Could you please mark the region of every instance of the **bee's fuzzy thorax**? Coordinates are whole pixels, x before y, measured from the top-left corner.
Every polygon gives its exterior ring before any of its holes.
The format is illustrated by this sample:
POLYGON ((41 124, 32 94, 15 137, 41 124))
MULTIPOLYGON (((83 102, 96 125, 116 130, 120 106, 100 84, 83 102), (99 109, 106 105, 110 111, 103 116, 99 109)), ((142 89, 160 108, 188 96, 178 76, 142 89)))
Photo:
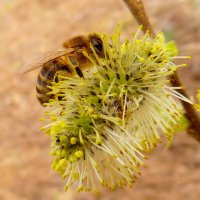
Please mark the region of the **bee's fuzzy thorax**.
POLYGON ((174 64, 174 59, 179 58, 177 55, 177 49, 174 42, 165 43, 164 36, 160 33, 152 40, 148 32, 142 37, 141 26, 136 33, 132 35, 131 39, 122 43, 120 40, 120 29, 118 26, 115 32, 109 39, 105 34, 101 35, 104 51, 104 58, 99 58, 97 55, 92 58, 85 52, 85 54, 95 66, 86 78, 73 77, 62 77, 58 83, 52 83, 52 94, 57 97, 46 104, 49 109, 45 113, 50 122, 43 129, 46 133, 50 135, 52 140, 52 150, 51 154, 56 157, 51 167, 67 180, 66 189, 71 186, 74 182, 77 182, 77 191, 87 191, 92 190, 97 191, 100 185, 105 186, 113 190, 118 187, 131 186, 140 174, 140 166, 144 164, 146 153, 151 152, 161 140, 159 135, 162 131, 169 140, 177 129, 177 124, 181 127, 188 123, 183 118, 183 114, 181 106, 175 101, 173 97, 192 103, 190 100, 178 93, 179 87, 175 88, 168 85, 168 77, 176 71, 179 67, 184 66, 174 64))

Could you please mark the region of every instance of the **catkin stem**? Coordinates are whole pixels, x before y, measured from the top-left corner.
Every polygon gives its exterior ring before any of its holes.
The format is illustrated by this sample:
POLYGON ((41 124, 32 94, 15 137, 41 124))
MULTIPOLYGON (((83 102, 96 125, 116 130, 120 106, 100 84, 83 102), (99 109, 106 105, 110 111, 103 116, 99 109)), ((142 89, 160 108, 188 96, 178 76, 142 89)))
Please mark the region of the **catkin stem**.
POLYGON ((138 24, 143 25, 143 32, 144 30, 145 34, 148 29, 152 37, 156 36, 155 35, 155 34, 150 23, 145 11, 142 1, 143 0, 124 0, 124 1, 131 12, 136 19, 138 23, 138 24))
MULTIPOLYGON (((153 30, 151 25, 146 14, 142 0, 124 0, 125 3, 133 15, 136 19, 139 24, 143 25, 143 30, 145 33, 148 29, 150 33, 153 38, 155 35, 154 30, 153 30)), ((184 101, 181 101, 182 104, 185 110, 185 115, 189 121, 191 123, 190 124, 187 130, 188 134, 190 135, 198 141, 200 142, 200 119, 196 112, 194 106, 184 101)), ((182 85, 179 79, 178 74, 176 71, 174 74, 170 76, 170 78, 172 86, 177 87, 182 85)), ((190 98, 189 97, 184 87, 181 87, 180 91, 179 89, 179 93, 183 95, 188 98, 190 98)))

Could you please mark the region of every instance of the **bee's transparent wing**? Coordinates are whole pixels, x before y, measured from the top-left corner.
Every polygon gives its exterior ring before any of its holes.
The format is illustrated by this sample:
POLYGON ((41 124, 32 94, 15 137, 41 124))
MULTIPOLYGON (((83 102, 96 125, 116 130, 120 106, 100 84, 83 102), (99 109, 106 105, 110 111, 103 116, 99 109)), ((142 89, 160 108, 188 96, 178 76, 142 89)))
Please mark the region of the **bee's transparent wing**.
POLYGON ((40 57, 37 57, 33 60, 24 65, 20 70, 20 73, 25 73, 36 69, 41 67, 46 64, 58 58, 74 51, 74 49, 73 48, 70 48, 62 50, 57 50, 52 52, 48 52, 39 56, 40 57))

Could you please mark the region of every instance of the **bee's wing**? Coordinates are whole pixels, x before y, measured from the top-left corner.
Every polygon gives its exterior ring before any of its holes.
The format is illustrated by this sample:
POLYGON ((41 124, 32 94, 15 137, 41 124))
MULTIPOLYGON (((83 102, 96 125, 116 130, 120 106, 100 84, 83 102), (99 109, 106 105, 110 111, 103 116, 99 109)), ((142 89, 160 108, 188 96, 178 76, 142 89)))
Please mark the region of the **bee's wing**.
POLYGON ((74 51, 74 49, 73 48, 69 48, 64 50, 59 50, 51 52, 46 53, 41 55, 30 62, 29 62, 26 64, 20 69, 20 73, 23 73, 28 72, 41 67, 46 64, 58 58, 74 51))

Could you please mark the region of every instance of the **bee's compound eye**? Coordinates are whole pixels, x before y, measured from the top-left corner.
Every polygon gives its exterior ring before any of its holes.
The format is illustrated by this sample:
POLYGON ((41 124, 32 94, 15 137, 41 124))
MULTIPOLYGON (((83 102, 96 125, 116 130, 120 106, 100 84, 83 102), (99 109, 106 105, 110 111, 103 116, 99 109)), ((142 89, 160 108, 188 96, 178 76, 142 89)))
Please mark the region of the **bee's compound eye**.
POLYGON ((92 46, 93 46, 95 51, 96 51, 97 54, 102 54, 103 50, 103 46, 102 41, 98 38, 92 38, 91 40, 92 46))

